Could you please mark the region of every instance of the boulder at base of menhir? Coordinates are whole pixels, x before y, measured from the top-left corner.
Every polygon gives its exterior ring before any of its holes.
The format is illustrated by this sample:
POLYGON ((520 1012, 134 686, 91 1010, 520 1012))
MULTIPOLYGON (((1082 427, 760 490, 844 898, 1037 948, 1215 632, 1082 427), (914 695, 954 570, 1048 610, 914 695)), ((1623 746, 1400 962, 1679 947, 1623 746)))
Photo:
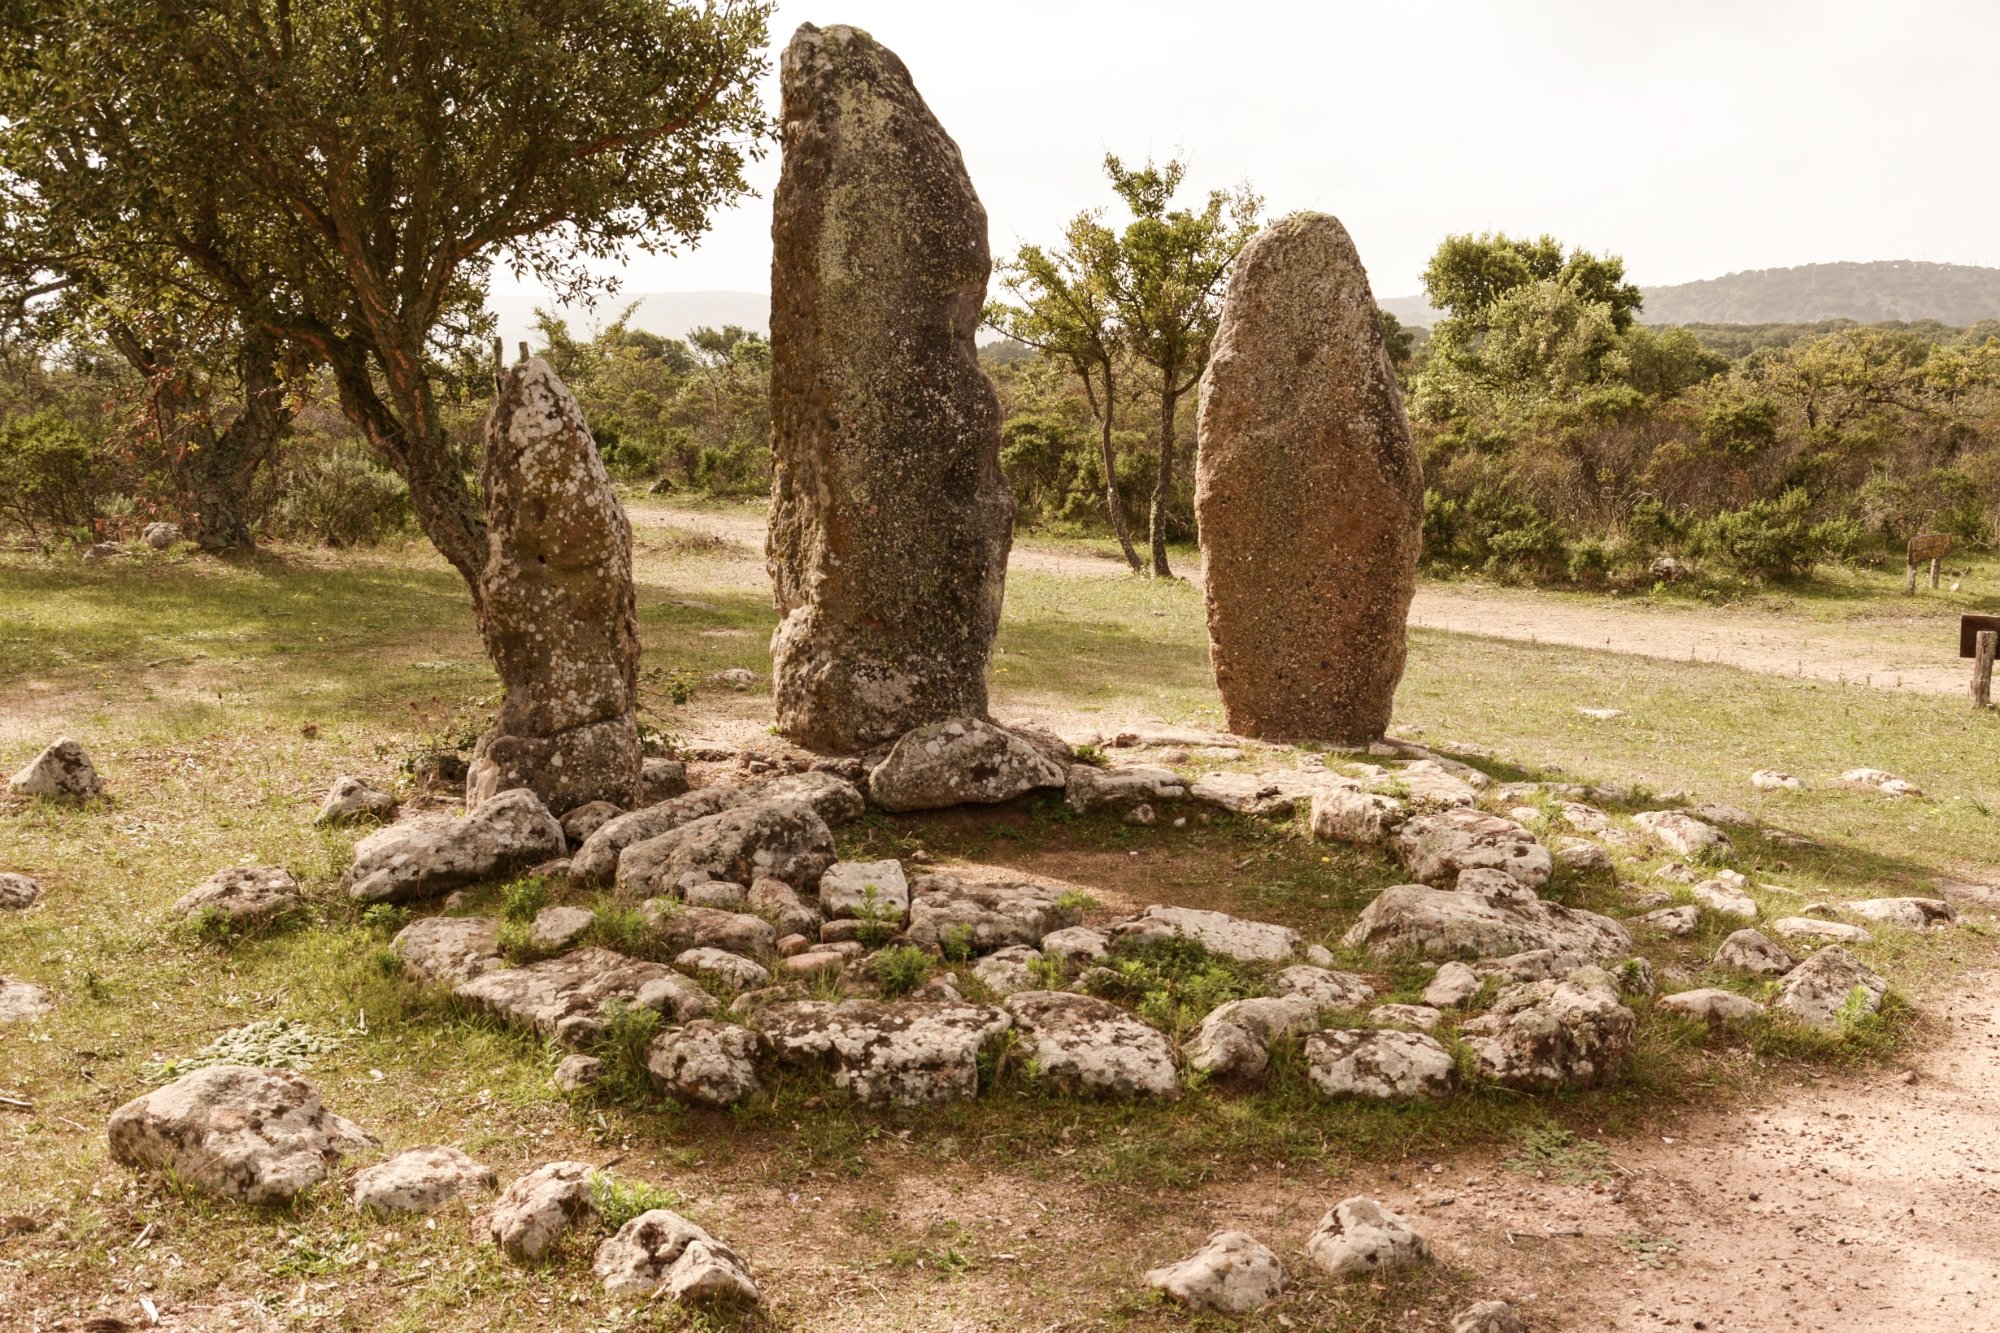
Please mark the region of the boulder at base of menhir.
POLYGON ((958 717, 915 728, 903 736, 869 775, 869 800, 886 811, 903 812, 1000 803, 1041 788, 1065 787, 1068 771, 1055 745, 1037 745, 1019 733, 976 718, 958 717))
POLYGON ((1549 950, 1601 961, 1629 955, 1632 937, 1623 925, 1610 918, 1543 900, 1503 876, 1488 871, 1492 877, 1468 875, 1461 889, 1449 890, 1402 884, 1385 889, 1364 909, 1341 943, 1380 956, 1408 953, 1431 959, 1500 958, 1531 951, 1549 950))
POLYGON ((1000 408, 992 381, 980 364, 975 341, 990 268, 986 218, 957 148, 923 101, 902 61, 858 28, 800 26, 780 61, 783 167, 774 198, 771 386, 773 481, 767 553, 781 622, 773 636, 773 693, 780 733, 804 746, 850 754, 945 718, 986 716, 987 670, 1001 606, 1015 503, 999 464, 1000 408))
POLYGON ((498 394, 486 420, 483 470, 489 550, 480 579, 482 635, 506 693, 493 726, 478 742, 467 774, 466 803, 474 808, 504 791, 528 787, 552 810, 566 811, 599 799, 629 808, 641 800, 642 755, 635 711, 639 648, 630 528, 578 403, 546 360, 532 358, 501 372, 498 394))
POLYGON ((567 846, 559 824, 531 790, 517 789, 493 797, 462 818, 425 814, 376 831, 356 844, 353 863, 341 882, 350 897, 361 902, 400 902, 439 897, 463 885, 505 876, 563 854, 567 846))

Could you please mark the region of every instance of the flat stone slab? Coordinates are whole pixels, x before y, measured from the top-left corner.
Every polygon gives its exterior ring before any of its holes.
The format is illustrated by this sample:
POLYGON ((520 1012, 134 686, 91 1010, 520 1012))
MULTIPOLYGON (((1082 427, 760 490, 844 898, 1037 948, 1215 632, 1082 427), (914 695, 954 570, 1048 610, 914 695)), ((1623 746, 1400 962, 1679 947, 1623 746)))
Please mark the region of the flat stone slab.
POLYGON ((1381 1029, 1336 1029, 1313 1032, 1305 1038, 1304 1051, 1308 1081, 1324 1096, 1375 1099, 1433 1099, 1445 1096, 1450 1089, 1454 1065, 1452 1054, 1433 1038, 1423 1033, 1381 1029))
POLYGON ((496 794, 463 818, 427 814, 380 829, 356 844, 353 863, 341 882, 349 897, 362 902, 399 902, 438 897, 461 886, 508 875, 564 854, 567 846, 560 825, 530 790, 519 788, 496 794))
POLYGON ((1189 1068, 1221 1077, 1255 1078, 1267 1071, 1270 1044, 1283 1038, 1303 1035, 1320 1027, 1322 1006, 1314 995, 1296 993, 1273 997, 1253 997, 1227 1002, 1208 1013, 1185 1049, 1189 1068))
POLYGON ((1553 871, 1553 859, 1548 849, 1524 825, 1471 808, 1459 807, 1418 815, 1401 824, 1392 839, 1396 853, 1415 879, 1425 884, 1446 885, 1454 883, 1461 872, 1474 869, 1491 869, 1503 872, 1533 889, 1547 882, 1553 871))
POLYGON ((655 838, 696 820, 713 815, 748 801, 747 790, 724 787, 705 787, 651 806, 621 814, 604 821, 584 839, 571 858, 570 877, 579 884, 602 887, 612 885, 624 850, 655 838))
POLYGON ((1344 946, 1382 956, 1409 954, 1436 959, 1492 958, 1545 949, 1603 961, 1629 954, 1632 940, 1625 927, 1610 918, 1539 899, 1527 891, 1490 893, 1435 889, 1422 885, 1399 885, 1384 890, 1363 912, 1343 939, 1344 946))
POLYGON ((506 965, 499 944, 499 921, 488 917, 439 917, 415 919, 402 929, 391 942, 391 947, 402 960, 406 975, 421 982, 454 985, 506 965))
POLYGON ((414 1148, 354 1174, 349 1193, 356 1207, 384 1214, 421 1214, 434 1212, 450 1203, 498 1188, 495 1173, 456 1148, 444 1146, 414 1148))
POLYGON ((127 1166, 173 1173, 180 1181, 208 1193, 251 1204, 283 1204, 324 1179, 330 1166, 342 1155, 372 1145, 374 1140, 351 1122, 324 1109, 315 1089, 300 1075, 286 1070, 223 1065, 201 1069, 123 1104, 111 1117, 108 1134, 112 1159, 127 1166))
POLYGON ((655 1084, 668 1095, 692 1104, 719 1108, 733 1105, 761 1091, 757 1064, 767 1048, 763 1036, 753 1029, 708 1019, 697 1019, 659 1033, 648 1048, 647 1065, 655 1084))
POLYGON ((1633 816, 1634 824, 1671 852, 1688 857, 1706 856, 1713 859, 1732 859, 1735 854, 1734 844, 1727 834, 1713 825, 1683 811, 1649 811, 1633 816))
POLYGON ((975 954, 1015 945, 1038 947, 1049 933, 1081 925, 1082 908, 1064 903, 1064 891, 1042 884, 968 881, 946 874, 922 875, 913 887, 907 936, 913 943, 942 947, 954 939, 968 939, 975 954))
POLYGON ((1221 771, 1204 774, 1188 788, 1192 799, 1240 814, 1263 817, 1291 814, 1300 802, 1310 800, 1317 792, 1328 787, 1359 788, 1353 780, 1321 771, 1297 770, 1278 770, 1256 773, 1221 771))
POLYGON ((1076 1092, 1116 1099, 1171 1098, 1180 1090, 1172 1049, 1165 1035, 1113 1003, 1091 996, 1052 991, 1026 991, 1009 995, 1003 1003, 1022 1034, 1023 1048, 1045 1078, 1076 1092))
POLYGON ((286 868, 271 866, 237 866, 220 870, 178 900, 170 909, 170 916, 183 919, 198 916, 224 922, 234 930, 267 925, 302 905, 298 882, 286 868))
POLYGON ((1955 914, 1948 903, 1940 899, 1916 897, 1890 897, 1855 901, 1844 904, 1840 910, 1876 923, 1911 930, 1925 930, 1949 927, 1955 920, 1955 914))
POLYGON ((1665 1011, 1703 1020, 1717 1026, 1753 1019, 1763 1012, 1762 1006, 1744 996, 1717 988, 1701 988, 1659 997, 1657 1007, 1665 1011))
POLYGON ((903 812, 1005 802, 1037 789, 1066 787, 1067 768, 1049 753, 1013 731, 976 718, 963 717, 923 725, 904 734, 869 775, 869 800, 886 811, 903 812))
POLYGON ((1719 946, 1712 966, 1764 976, 1781 976, 1797 965, 1793 956, 1760 932, 1752 929, 1743 929, 1733 933, 1719 946))
POLYGON ((1109 933, 1119 939, 1189 938, 1214 954, 1244 962, 1283 962, 1292 959, 1304 944, 1297 932, 1287 927, 1249 920, 1214 911, 1154 904, 1135 918, 1111 927, 1109 933))
POLYGON ((800 1001, 767 1006, 756 1018, 779 1061, 794 1064, 828 1063, 834 1069, 834 1083, 865 1103, 911 1106, 974 1098, 978 1090, 979 1051, 1012 1024, 1007 1012, 987 1006, 911 1001, 890 1002, 853 1000, 838 1002, 800 1001))
POLYGON ((1770 922, 1768 928, 1770 932, 1786 939, 1810 942, 1865 943, 1872 939, 1871 933, 1864 928, 1847 923, 1808 917, 1786 917, 1770 922))
POLYGON ((631 958, 603 948, 585 947, 525 967, 487 972, 456 985, 455 994, 485 1006, 506 1018, 576 1046, 593 1039, 603 1030, 607 1008, 613 1001, 652 1009, 678 1022, 702 1016, 712 1009, 715 1003, 698 984, 663 964, 631 958))
POLYGON ((1070 807, 1080 813, 1105 811, 1126 813, 1141 805, 1184 800, 1190 795, 1187 783, 1173 770, 1161 767, 1137 765, 1102 768, 1083 763, 1074 763, 1069 770, 1066 786, 1066 800, 1070 807))

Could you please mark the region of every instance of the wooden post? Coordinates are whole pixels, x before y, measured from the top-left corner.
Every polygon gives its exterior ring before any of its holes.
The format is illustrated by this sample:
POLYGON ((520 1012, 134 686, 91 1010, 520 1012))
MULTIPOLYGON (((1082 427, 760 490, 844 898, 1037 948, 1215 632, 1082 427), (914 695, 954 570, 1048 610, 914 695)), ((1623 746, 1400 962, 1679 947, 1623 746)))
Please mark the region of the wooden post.
POLYGON ((1940 585, 1941 559, 1933 558, 1930 563, 1929 576, 1929 585, 1932 590, 1937 590, 1940 585))
POLYGON ((1991 690, 1996 650, 2000 648, 2000 632, 1986 630, 1978 632, 1971 688, 1972 707, 1977 711, 1991 707, 1991 690))
POLYGON ((1906 596, 1914 596, 1916 591, 1917 575, 1917 563, 1913 554, 1908 561, 1906 575, 1906 585, 1905 592, 1906 596))

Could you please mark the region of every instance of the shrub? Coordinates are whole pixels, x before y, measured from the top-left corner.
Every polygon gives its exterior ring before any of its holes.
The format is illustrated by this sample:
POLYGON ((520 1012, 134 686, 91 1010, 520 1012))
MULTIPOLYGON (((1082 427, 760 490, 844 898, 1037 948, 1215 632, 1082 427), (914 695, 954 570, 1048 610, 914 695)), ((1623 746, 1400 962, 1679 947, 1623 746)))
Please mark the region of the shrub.
POLYGON ((374 544, 404 528, 410 517, 407 485, 398 476, 377 466, 363 446, 345 442, 322 447, 309 447, 290 454, 267 479, 273 497, 266 512, 265 527, 276 537, 337 547, 374 544))
POLYGON ((1744 575, 1757 578, 1786 578, 1807 575, 1820 560, 1847 556, 1861 539, 1858 526, 1846 519, 1814 524, 1811 516, 1812 500, 1804 488, 1791 488, 1776 501, 1760 500, 1743 509, 1719 513, 1696 524, 1689 543, 1695 555, 1718 559, 1744 575))
POLYGON ((869 961, 870 971, 886 995, 893 997, 911 993, 929 979, 934 969, 934 961, 926 951, 911 945, 897 945, 881 949, 869 961))
POLYGON ((60 536, 89 541, 115 482, 110 459, 58 412, 52 409, 0 425, 0 515, 37 536, 60 536))
POLYGON ((591 1174, 587 1179, 590 1193, 599 1213, 602 1227, 614 1233, 628 1222, 646 1212, 660 1209, 681 1212, 688 1206, 683 1197, 673 1190, 647 1182, 623 1180, 600 1171, 591 1174))

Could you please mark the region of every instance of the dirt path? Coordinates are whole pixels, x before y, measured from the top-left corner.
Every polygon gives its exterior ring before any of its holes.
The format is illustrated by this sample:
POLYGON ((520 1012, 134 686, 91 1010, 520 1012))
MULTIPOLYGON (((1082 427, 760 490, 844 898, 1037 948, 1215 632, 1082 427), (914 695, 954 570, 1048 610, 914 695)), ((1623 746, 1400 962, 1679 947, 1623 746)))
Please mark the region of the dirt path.
MULTIPOLYGON (((1942 621, 1916 644, 1912 630, 1846 629, 1750 610, 1662 609, 1466 585, 1425 583, 1419 587, 1410 615, 1411 625, 1461 634, 1599 650, 1668 660, 1719 663, 1750 671, 1937 694, 1955 694, 1965 689, 1967 672, 1956 656, 1955 629, 1942 621)), ((669 505, 631 505, 632 520, 643 529, 669 526, 719 537, 761 554, 765 519, 754 511, 685 509, 669 505)), ((1116 556, 1072 548, 1049 548, 1031 540, 1015 547, 1009 568, 1077 577, 1122 576, 1125 566, 1116 556)), ((1182 561, 1183 576, 1198 584, 1202 575, 1198 562, 1182 561)))

